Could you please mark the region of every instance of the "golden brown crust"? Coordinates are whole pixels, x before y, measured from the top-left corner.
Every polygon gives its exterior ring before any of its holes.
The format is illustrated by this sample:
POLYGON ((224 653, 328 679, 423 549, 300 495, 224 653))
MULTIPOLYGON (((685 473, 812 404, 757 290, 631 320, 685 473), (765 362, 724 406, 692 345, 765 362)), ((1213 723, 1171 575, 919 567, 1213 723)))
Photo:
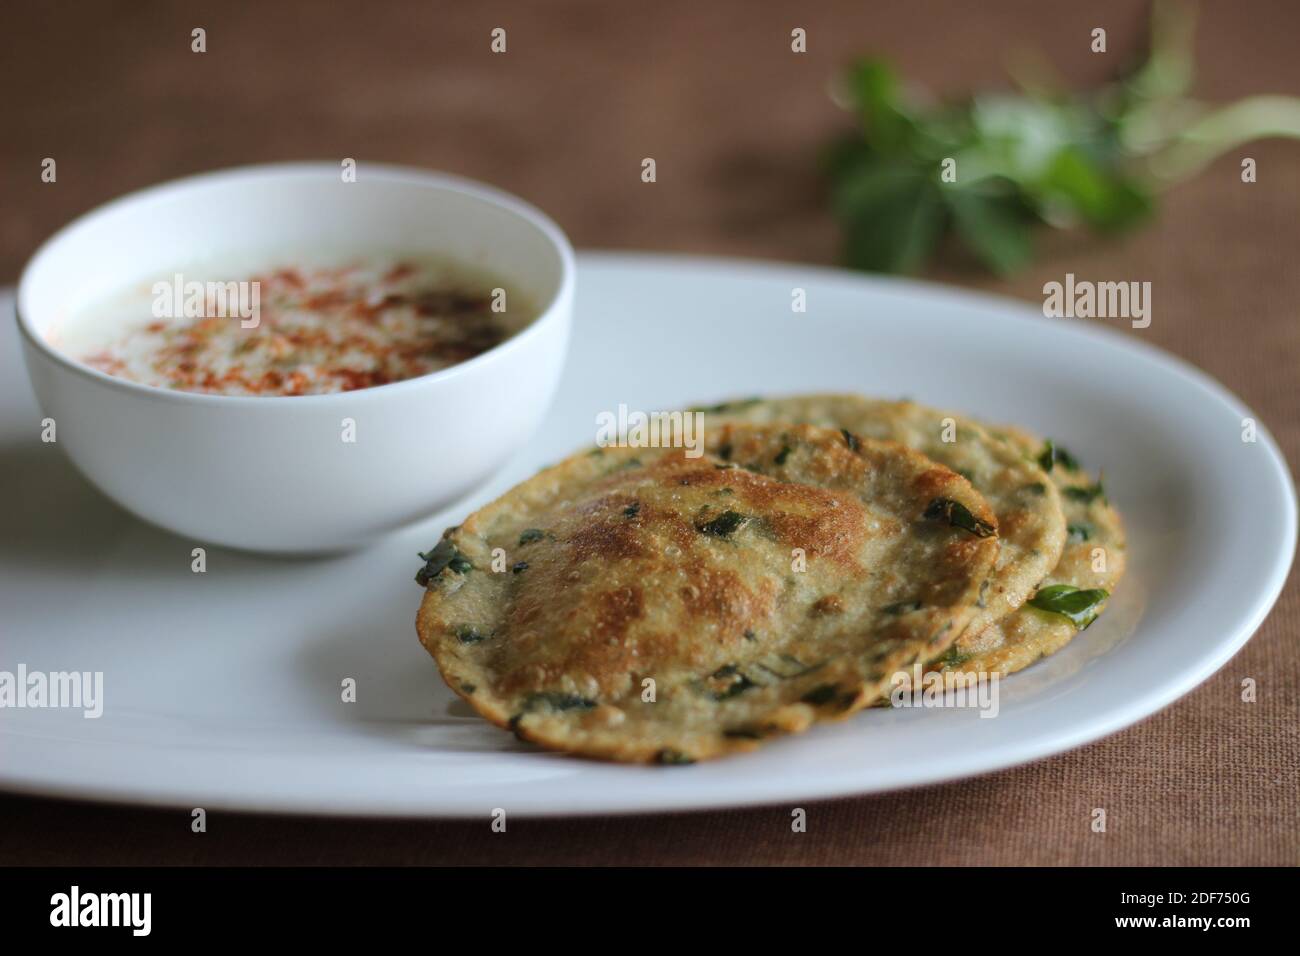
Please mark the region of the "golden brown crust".
POLYGON ((795 420, 855 429, 865 435, 898 440, 969 476, 998 515, 1001 549, 983 612, 935 666, 971 673, 1012 673, 1065 646, 1078 631, 1068 619, 1024 604, 1042 587, 1063 583, 1082 590, 1101 589, 1112 594, 1125 570, 1125 536, 1121 517, 1102 494, 1083 500, 1096 483, 1088 473, 1057 462, 1049 473, 1037 463, 1045 448, 1044 440, 1022 429, 987 425, 950 413, 907 402, 888 402, 851 395, 811 395, 738 403, 713 409, 714 414, 746 421, 795 420), (951 421, 955 442, 943 442, 943 427, 951 421), (1047 495, 1032 494, 1038 484, 1047 485, 1047 495))
POLYGON ((996 516, 964 478, 901 446, 807 426, 728 425, 708 431, 705 456, 691 460, 681 450, 612 448, 576 455, 528 480, 446 533, 416 626, 448 684, 488 719, 544 746, 604 759, 685 762, 752 748, 774 734, 803 731, 815 720, 840 718, 881 696, 894 672, 943 651, 973 618, 982 584, 997 557, 996 516), (983 536, 949 523, 950 511, 928 509, 936 499, 958 503, 980 526, 983 536))
MULTIPOLYGON (((1126 568, 1126 539, 1121 516, 1102 493, 1094 493, 1099 485, 1088 472, 1057 462, 1049 474, 1054 484, 1059 488, 1068 529, 1067 543, 1058 564, 1040 584, 1040 588, 1063 583, 1082 590, 1101 589, 1112 595, 1126 568)), ((1070 619, 1027 605, 979 634, 967 633, 952 648, 940 667, 951 672, 1011 674, 1064 647, 1079 631, 1070 619)), ((989 426, 990 430, 1009 439, 1027 456, 1040 456, 1046 448, 1044 440, 1019 428, 989 426)), ((1104 602, 1096 608, 1098 614, 1106 607, 1104 602)))
POLYGON ((843 428, 863 437, 900 442, 969 479, 997 515, 1001 545, 1000 555, 983 595, 982 606, 967 632, 967 640, 1019 608, 1058 562, 1066 539, 1066 523, 1059 493, 1045 471, 1015 443, 990 434, 986 427, 961 415, 905 401, 886 401, 849 394, 815 394, 729 403, 706 410, 710 421, 727 420, 754 422, 804 422, 834 428, 843 428))

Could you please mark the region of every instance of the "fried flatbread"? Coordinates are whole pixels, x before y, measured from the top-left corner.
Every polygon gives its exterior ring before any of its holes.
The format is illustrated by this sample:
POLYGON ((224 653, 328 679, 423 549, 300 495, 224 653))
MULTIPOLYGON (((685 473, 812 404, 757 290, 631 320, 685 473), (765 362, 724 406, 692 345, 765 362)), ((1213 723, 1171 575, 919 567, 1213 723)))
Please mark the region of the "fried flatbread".
POLYGON ((895 672, 943 651, 971 621, 998 551, 997 517, 965 478, 900 445, 805 425, 737 425, 709 428, 703 457, 691 458, 681 449, 609 448, 580 453, 534 476, 445 533, 417 579, 427 586, 416 629, 450 687, 489 720, 527 740, 565 752, 624 761, 689 762, 754 748, 773 735, 803 731, 816 720, 841 718, 880 697, 895 672))
POLYGON ((980 607, 962 639, 963 643, 976 640, 978 634, 1021 607, 1060 559, 1067 532, 1062 502, 1057 488, 1037 462, 1013 442, 993 436, 985 427, 965 417, 906 401, 883 401, 850 394, 825 394, 734 402, 705 409, 707 425, 727 420, 765 423, 798 422, 848 430, 863 437, 900 442, 966 477, 985 498, 997 517, 1000 542, 999 559, 985 586, 980 607))
POLYGON ((1018 428, 987 426, 991 431, 1013 442, 1023 453, 1050 467, 1050 478, 1060 491, 1067 525, 1067 541, 1060 560, 1027 605, 978 634, 969 632, 935 663, 944 670, 972 673, 1013 673, 1062 648, 1101 611, 1124 573, 1126 562, 1126 540, 1121 517, 1107 499, 1100 479, 1094 480, 1067 451, 1018 428), (1069 615, 1046 609, 1056 605, 1070 611, 1069 615))

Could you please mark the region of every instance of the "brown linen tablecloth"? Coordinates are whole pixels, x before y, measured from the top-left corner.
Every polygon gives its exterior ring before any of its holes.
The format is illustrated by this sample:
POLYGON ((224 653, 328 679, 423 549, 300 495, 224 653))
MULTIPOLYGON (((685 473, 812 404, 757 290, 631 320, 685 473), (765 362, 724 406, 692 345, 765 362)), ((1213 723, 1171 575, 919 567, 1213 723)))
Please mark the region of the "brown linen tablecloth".
MULTIPOLYGON (((838 244, 816 174, 817 146, 846 120, 826 98, 827 82, 853 53, 885 52, 910 76, 948 94, 1004 82, 1005 59, 1019 49, 1042 49, 1071 84, 1106 77, 1142 47, 1147 15, 1143 3, 932 2, 779 4, 750 2, 570 3, 45 3, 9 0, 0 34, 0 189, 0 282, 12 282, 35 245, 71 217, 126 191, 187 173, 258 161, 347 156, 428 166, 493 182, 549 210, 578 246, 652 249, 834 263, 838 244), (647 190, 637 176, 643 156, 657 159, 658 184, 647 190), (1089 30, 1107 27, 1110 53, 1089 52, 1089 30), (798 25, 808 32, 808 54, 790 54, 790 30, 798 25), (507 28, 507 54, 489 52, 489 30, 507 28), (40 183, 40 162, 57 158, 58 184, 40 183), (190 53, 190 30, 206 28, 208 53, 190 53)), ((1250 645, 1201 688, 1136 727, 1071 753, 980 779, 908 792, 810 805, 808 833, 792 834, 788 807, 668 816, 511 823, 508 835, 491 834, 487 823, 361 822, 212 814, 207 835, 191 834, 188 813, 0 797, 0 863, 310 863, 953 864, 1294 864, 1300 862, 1300 671, 1296 643, 1300 597, 1293 580, 1250 645), (1237 688, 1248 675, 1258 681, 1258 703, 1242 704, 1237 688), (1108 833, 1090 832, 1090 811, 1108 809, 1108 833)), ((1043 282, 1062 276, 1151 280, 1156 318, 1140 336, 1206 369, 1256 409, 1294 465, 1299 459, 1300 143, 1266 142, 1240 149, 1168 195, 1159 219, 1122 241, 1053 238, 1036 265, 1009 282, 943 269, 932 277, 1040 301, 1043 282), (1258 183, 1240 182, 1240 157, 1258 161, 1258 183)), ((1198 93, 1211 101, 1259 92, 1300 93, 1300 5, 1280 1, 1203 5, 1198 47, 1198 93)))

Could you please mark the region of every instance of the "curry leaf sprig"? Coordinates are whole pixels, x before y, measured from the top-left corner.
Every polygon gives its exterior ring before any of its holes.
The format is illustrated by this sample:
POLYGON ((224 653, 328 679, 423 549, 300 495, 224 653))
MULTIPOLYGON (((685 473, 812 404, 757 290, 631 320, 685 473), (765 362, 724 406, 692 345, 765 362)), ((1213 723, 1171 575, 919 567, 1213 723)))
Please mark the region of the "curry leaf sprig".
POLYGON ((1020 92, 980 93, 960 102, 932 103, 904 85, 886 62, 862 59, 849 69, 837 97, 858 119, 855 132, 832 145, 827 161, 833 209, 844 230, 847 264, 868 271, 911 272, 921 268, 949 236, 986 268, 1002 275, 1016 270, 1032 258, 1032 234, 1038 227, 1087 227, 1106 234, 1131 228, 1152 214, 1159 190, 1192 175, 1224 151, 1263 137, 1300 137, 1300 99, 1270 95, 1249 97, 1227 106, 1212 107, 1188 97, 1192 73, 1192 8, 1175 0, 1159 0, 1153 6, 1150 49, 1144 63, 1116 81, 1079 93, 1063 92, 1059 83, 1019 77, 1020 92))

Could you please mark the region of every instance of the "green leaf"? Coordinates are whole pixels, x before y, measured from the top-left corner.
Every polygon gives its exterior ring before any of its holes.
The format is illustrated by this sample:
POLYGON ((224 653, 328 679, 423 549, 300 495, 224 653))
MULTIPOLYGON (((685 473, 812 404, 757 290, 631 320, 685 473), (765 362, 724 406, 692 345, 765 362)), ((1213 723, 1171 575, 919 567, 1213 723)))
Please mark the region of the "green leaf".
POLYGON ((1012 195, 999 196, 969 188, 949 187, 943 191, 956 232, 968 249, 985 265, 996 273, 1005 275, 1016 271, 1028 262, 1032 254, 1029 222, 1018 199, 1012 195))
POLYGON ((1070 543, 1081 543, 1090 540, 1093 529, 1092 526, 1086 523, 1079 523, 1067 525, 1067 541, 1070 543))
POLYGON ((694 406, 688 410, 694 412, 713 413, 717 414, 738 411, 759 404, 762 400, 759 396, 738 400, 725 402, 709 406, 694 406))
POLYGON ((751 688, 759 686, 738 670, 735 665, 726 665, 713 673, 712 678, 715 683, 711 687, 710 694, 715 701, 724 701, 736 696, 751 688))
POLYGON ((1099 479, 1094 485, 1077 486, 1062 488, 1062 494, 1072 500, 1087 504, 1099 498, 1106 500, 1103 482, 1099 479))
POLYGON ((955 500, 941 497, 931 500, 923 514, 924 519, 943 520, 950 526, 959 528, 982 538, 990 537, 996 534, 995 528, 987 522, 974 516, 966 506, 955 500))
POLYGON ((1072 454, 1062 447, 1056 446, 1053 441, 1047 440, 1042 451, 1039 455, 1037 460, 1039 465, 1044 471, 1051 472, 1058 461, 1068 471, 1079 471, 1080 463, 1072 454))
POLYGON ((1101 606, 1110 595, 1103 589, 1082 590, 1070 584, 1057 584, 1039 589, 1035 596, 1027 602, 1031 606, 1043 611, 1066 617, 1080 630, 1086 629, 1096 618, 1101 606))
POLYGON ((1073 103, 1011 95, 986 93, 975 96, 970 106, 971 122, 975 135, 968 151, 958 161, 959 174, 965 182, 974 182, 985 177, 1002 176, 1016 183, 1030 183, 1041 177, 1059 150, 1088 137, 1089 116, 1073 103))
POLYGON ((1070 147, 1057 152, 1037 187, 1044 201, 1056 203, 1093 228, 1116 231, 1131 227, 1151 213, 1153 206, 1152 196, 1145 189, 1119 174, 1106 170, 1089 158, 1078 148, 1070 147))
POLYGON ((831 183, 839 183, 849 176, 857 168, 875 161, 875 155, 869 146, 864 142, 859 133, 834 140, 825 150, 822 160, 825 174, 831 183))
POLYGON ((904 147, 916 126, 901 100, 897 76, 890 66, 879 60, 864 59, 857 62, 851 68, 848 79, 848 91, 862 123, 864 142, 873 149, 885 153, 894 152, 904 147))
POLYGON ((961 652, 955 642, 949 648, 945 654, 935 660, 945 670, 957 667, 963 664, 970 659, 972 655, 961 652))
POLYGON ((419 557, 427 563, 418 570, 415 579, 418 584, 427 587, 432 580, 440 575, 445 568, 460 574, 467 574, 473 567, 472 563, 460 553, 449 538, 445 537, 428 552, 419 552, 419 557))
POLYGON ((749 518, 737 512, 728 510, 712 520, 696 525, 698 531, 707 535, 724 538, 728 538, 748 522, 749 518))
POLYGON ((924 171, 909 167, 877 163, 858 168, 842 183, 835 196, 836 208, 846 228, 846 258, 851 266, 865 270, 891 273, 915 271, 928 259, 942 234, 946 221, 946 213, 937 182, 924 171))
POLYGON ((529 713, 541 710, 546 711, 589 710, 597 705, 595 700, 575 694, 556 691, 544 691, 530 694, 526 699, 523 706, 523 712, 529 713))
POLYGON ((455 625, 452 631, 461 643, 468 644, 478 643, 486 639, 485 635, 472 625, 466 624, 455 625))

